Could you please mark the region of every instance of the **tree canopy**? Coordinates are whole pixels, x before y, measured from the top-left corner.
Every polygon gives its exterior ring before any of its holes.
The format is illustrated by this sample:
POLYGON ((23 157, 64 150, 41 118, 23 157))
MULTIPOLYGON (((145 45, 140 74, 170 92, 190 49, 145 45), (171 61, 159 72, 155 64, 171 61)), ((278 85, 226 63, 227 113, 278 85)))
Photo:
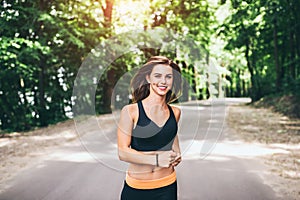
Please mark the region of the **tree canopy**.
POLYGON ((3 0, 0 4, 0 67, 0 129, 7 131, 17 131, 28 130, 38 126, 43 126, 73 117, 72 108, 78 99, 87 102, 90 107, 94 105, 97 113, 111 113, 111 102, 121 98, 113 93, 114 87, 124 74, 141 65, 152 55, 163 54, 175 59, 180 66, 187 81, 185 87, 191 86, 183 95, 183 100, 208 98, 214 95, 220 86, 210 87, 217 83, 226 89, 226 96, 250 96, 255 100, 275 92, 294 94, 299 94, 300 15, 297 11, 300 5, 297 0, 254 1, 250 0, 223 0, 219 2, 210 0, 148 0, 144 1, 124 0, 85 0, 73 1, 53 0, 49 1, 43 0, 3 0), (74 96, 73 89, 78 72, 81 66, 91 54, 103 56, 115 56, 125 44, 133 46, 133 50, 115 58, 101 77, 86 77, 80 80, 82 84, 98 85, 94 97, 82 93, 74 96), (172 32, 172 39, 161 38, 157 40, 156 48, 146 48, 153 40, 147 41, 147 34, 134 34, 134 32, 151 30, 159 27, 172 32), (171 43, 177 39, 194 44, 182 46, 178 45, 173 51, 164 52, 164 43, 171 43), (110 49, 107 41, 114 39, 120 45, 110 49), (212 64, 218 69, 218 74, 211 74, 212 64), (218 21, 223 15, 228 17, 218 21), (127 32, 126 37, 118 37, 127 32), (219 45, 218 40, 222 41, 219 45))
MULTIPOLYGON (((299 95, 299 74, 300 64, 299 60, 300 52, 299 46, 300 38, 300 31, 299 14, 296 10, 300 7, 299 1, 295 0, 278 0, 272 1, 260 0, 256 1, 252 0, 245 1, 237 0, 222 1, 223 4, 230 4, 231 15, 227 17, 223 24, 218 29, 218 33, 227 41, 225 49, 231 52, 238 51, 243 55, 246 60, 246 68, 241 69, 239 73, 249 72, 251 78, 250 95, 255 101, 266 95, 274 93, 289 94, 299 95)), ((240 82, 240 75, 235 81, 240 82)), ((238 96, 241 93, 237 92, 238 96)))

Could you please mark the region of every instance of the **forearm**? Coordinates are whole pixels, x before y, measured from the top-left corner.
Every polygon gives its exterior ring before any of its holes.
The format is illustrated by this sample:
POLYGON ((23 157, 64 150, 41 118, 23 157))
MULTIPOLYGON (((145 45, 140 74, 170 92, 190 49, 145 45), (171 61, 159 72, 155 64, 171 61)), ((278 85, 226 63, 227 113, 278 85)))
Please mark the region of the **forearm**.
POLYGON ((173 165, 174 167, 178 165, 181 161, 181 153, 180 149, 178 136, 176 136, 176 137, 173 144, 172 149, 176 154, 177 154, 175 159, 172 163, 172 167, 173 165))
POLYGON ((172 146, 172 150, 178 154, 181 154, 179 143, 178 135, 177 134, 174 140, 174 142, 172 146))
POLYGON ((133 149, 129 148, 119 148, 118 150, 119 158, 120 160, 131 163, 140 164, 153 165, 157 165, 156 156, 154 152, 143 152, 137 151, 133 149))

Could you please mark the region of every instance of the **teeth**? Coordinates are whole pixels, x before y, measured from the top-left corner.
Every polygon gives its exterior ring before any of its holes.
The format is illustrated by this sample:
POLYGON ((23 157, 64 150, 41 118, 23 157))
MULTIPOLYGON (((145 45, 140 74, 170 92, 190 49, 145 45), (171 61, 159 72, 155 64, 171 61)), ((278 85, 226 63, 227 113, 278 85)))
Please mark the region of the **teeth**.
POLYGON ((168 88, 165 86, 161 86, 157 87, 160 88, 162 90, 166 90, 168 88))

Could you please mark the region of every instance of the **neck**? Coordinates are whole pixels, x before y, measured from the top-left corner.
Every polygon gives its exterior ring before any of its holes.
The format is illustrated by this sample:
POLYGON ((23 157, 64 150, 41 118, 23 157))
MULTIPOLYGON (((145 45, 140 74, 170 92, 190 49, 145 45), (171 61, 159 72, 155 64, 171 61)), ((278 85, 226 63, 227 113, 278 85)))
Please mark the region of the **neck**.
POLYGON ((158 105, 162 106, 162 107, 166 105, 165 96, 153 95, 149 95, 145 100, 146 102, 152 105, 158 105))

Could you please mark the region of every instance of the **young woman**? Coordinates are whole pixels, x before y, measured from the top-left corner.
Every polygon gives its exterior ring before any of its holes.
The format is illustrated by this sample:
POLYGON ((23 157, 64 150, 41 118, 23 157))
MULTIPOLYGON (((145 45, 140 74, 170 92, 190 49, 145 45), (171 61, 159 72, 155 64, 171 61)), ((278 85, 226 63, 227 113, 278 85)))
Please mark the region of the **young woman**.
POLYGON ((120 160, 130 163, 128 169, 123 189, 121 193, 121 200, 155 200, 177 200, 177 189, 176 174, 174 169, 181 161, 181 155, 177 133, 178 127, 177 127, 181 112, 179 108, 169 105, 169 103, 177 99, 181 93, 181 78, 180 69, 177 64, 165 57, 161 56, 155 56, 150 58, 146 64, 139 70, 130 83, 133 90, 133 103, 122 108, 118 129, 118 152, 120 160))

